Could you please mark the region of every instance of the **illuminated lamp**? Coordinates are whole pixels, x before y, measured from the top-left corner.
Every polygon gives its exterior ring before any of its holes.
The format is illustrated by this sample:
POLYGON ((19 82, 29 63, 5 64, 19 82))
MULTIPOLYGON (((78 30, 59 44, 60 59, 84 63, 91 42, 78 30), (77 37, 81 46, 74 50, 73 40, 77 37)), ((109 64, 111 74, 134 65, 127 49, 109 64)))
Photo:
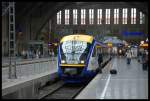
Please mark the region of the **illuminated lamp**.
POLYGON ((81 63, 84 63, 84 60, 81 60, 81 63))
POLYGON ((144 41, 141 41, 141 44, 144 44, 144 41))
POLYGON ((107 43, 108 47, 112 47, 112 43, 108 43, 108 45, 107 43))
POLYGON ((146 43, 144 44, 139 45, 142 47, 148 47, 148 44, 146 43))
POLYGON ((61 60, 61 63, 65 63, 65 60, 61 60))
POLYGON ((55 46, 57 46, 57 43, 54 43, 55 46))
POLYGON ((148 44, 147 43, 142 45, 145 47, 148 47, 148 44))

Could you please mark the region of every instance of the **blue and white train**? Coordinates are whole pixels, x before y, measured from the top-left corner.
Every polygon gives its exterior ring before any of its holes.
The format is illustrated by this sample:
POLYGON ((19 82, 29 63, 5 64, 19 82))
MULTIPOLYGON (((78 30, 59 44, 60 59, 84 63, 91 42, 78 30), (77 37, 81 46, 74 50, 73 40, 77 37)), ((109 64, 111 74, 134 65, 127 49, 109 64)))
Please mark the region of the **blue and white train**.
POLYGON ((96 41, 93 36, 88 35, 74 34, 76 35, 71 35, 65 36, 62 38, 58 47, 58 60, 57 64, 58 74, 59 78, 63 80, 64 82, 69 83, 78 83, 85 82, 89 80, 97 74, 96 70, 98 66, 98 62, 97 55, 98 52, 102 52, 103 54, 104 59, 105 63, 109 58, 107 57, 109 57, 107 53, 107 45, 103 44, 104 43, 98 42, 96 41))

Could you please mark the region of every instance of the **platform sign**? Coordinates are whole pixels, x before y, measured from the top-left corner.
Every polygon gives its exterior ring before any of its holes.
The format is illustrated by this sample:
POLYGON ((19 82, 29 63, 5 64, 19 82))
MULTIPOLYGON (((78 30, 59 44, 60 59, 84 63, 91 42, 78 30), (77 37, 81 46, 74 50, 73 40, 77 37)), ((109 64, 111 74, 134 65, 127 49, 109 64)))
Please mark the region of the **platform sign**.
POLYGON ((122 32, 122 35, 125 36, 144 36, 144 33, 140 32, 129 32, 126 31, 122 32))
POLYGON ((148 48, 148 44, 146 43, 142 44, 140 44, 140 47, 144 48, 148 48))

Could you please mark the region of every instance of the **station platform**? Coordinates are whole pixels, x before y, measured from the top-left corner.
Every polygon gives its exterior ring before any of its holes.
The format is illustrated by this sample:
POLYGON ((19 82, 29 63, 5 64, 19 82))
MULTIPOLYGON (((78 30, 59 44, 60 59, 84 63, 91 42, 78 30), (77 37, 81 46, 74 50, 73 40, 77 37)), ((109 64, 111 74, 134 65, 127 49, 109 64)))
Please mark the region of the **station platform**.
MULTIPOLYGON (((53 66, 49 66, 51 65, 55 65, 57 61, 56 62, 57 58, 56 60, 57 56, 56 58, 55 56, 53 62, 52 59, 50 57, 46 57, 44 58, 37 58, 39 59, 35 58, 31 59, 32 58, 26 59, 18 58, 14 61, 16 61, 16 73, 18 74, 16 74, 18 78, 23 77, 25 77, 31 75, 35 75, 36 73, 38 74, 42 72, 49 71, 49 67, 51 67, 53 70, 53 66)), ((9 61, 10 61, 8 57, 4 57, 3 59, 2 57, 2 83, 6 82, 7 77, 8 79, 9 65, 9 61)))
POLYGON ((9 66, 7 60, 9 59, 6 59, 2 66, 2 96, 9 95, 9 94, 14 95, 16 91, 19 95, 21 89, 25 89, 29 88, 30 90, 25 91, 21 91, 22 95, 21 94, 20 98, 33 98, 33 94, 35 93, 35 90, 48 81, 52 79, 53 79, 56 74, 57 70, 57 63, 56 56, 53 62, 50 58, 28 59, 24 59, 16 60, 17 63, 16 68, 16 72, 17 78, 15 79, 8 79, 8 72, 9 66), (26 92, 29 92, 26 94, 22 94, 26 92), (32 92, 32 94, 29 93, 32 92), (31 97, 29 96, 32 95, 31 97), (36 86, 37 85, 39 86, 36 86), (29 94, 31 95, 28 95, 29 94))
POLYGON ((112 58, 112 59, 106 66, 102 71, 104 72, 101 74, 97 74, 93 80, 77 95, 75 99, 148 99, 148 71, 143 71, 142 66, 143 65, 139 63, 136 58, 133 58, 130 65, 127 65, 125 57, 114 57, 116 58, 112 58), (109 70, 113 68, 117 70, 117 74, 110 74, 109 70))
MULTIPOLYGON (((24 59, 20 57, 16 57, 15 61, 17 62, 15 63, 22 63, 32 61, 45 60, 50 59, 48 60, 52 60, 52 58, 51 57, 47 57, 37 58, 30 58, 24 59)), ((2 57, 2 66, 8 66, 9 65, 9 61, 10 61, 9 57, 2 57)), ((56 61, 56 56, 55 59, 56 61)), ((12 60, 13 62, 13 59, 12 60)))

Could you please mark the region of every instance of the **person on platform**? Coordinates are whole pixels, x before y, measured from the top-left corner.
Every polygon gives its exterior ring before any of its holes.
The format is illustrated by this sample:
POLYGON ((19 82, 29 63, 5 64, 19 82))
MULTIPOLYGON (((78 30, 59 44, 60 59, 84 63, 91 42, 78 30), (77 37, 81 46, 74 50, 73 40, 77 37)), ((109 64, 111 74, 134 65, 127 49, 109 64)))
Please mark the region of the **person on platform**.
POLYGON ((131 55, 132 57, 131 52, 129 49, 126 53, 127 60, 127 64, 130 64, 131 62, 131 55))
POLYGON ((52 56, 52 61, 54 61, 54 54, 55 56, 53 49, 51 54, 52 56))
POLYGON ((103 58, 102 53, 99 53, 98 56, 98 62, 99 68, 99 72, 102 73, 102 66, 103 58))
POLYGON ((143 70, 147 70, 148 66, 148 52, 146 51, 144 51, 142 55, 142 66, 143 70))

